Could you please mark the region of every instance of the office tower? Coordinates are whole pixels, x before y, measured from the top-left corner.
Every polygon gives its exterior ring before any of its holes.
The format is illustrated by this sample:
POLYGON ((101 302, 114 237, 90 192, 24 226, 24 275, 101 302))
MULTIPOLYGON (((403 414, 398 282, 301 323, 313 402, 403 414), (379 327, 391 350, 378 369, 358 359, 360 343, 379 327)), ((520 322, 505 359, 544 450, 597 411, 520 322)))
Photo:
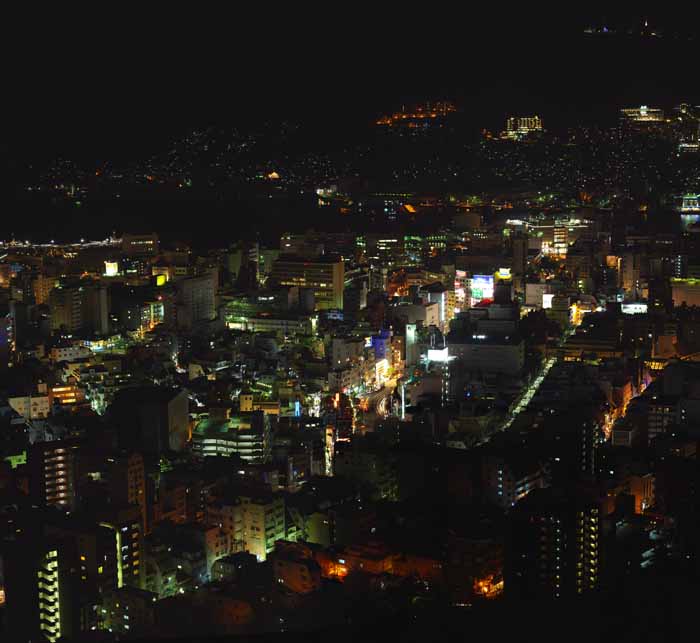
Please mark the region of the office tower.
POLYGON ((318 258, 312 260, 293 255, 281 255, 274 263, 270 277, 271 282, 285 286, 296 286, 313 289, 315 297, 317 310, 330 309, 343 309, 344 272, 344 265, 342 260, 318 258))
POLYGON ((50 310, 50 318, 51 328, 52 332, 61 331, 72 333, 76 332, 82 328, 83 324, 83 299, 81 289, 78 284, 72 284, 68 285, 60 285, 51 290, 48 301, 50 310))
POLYGON ((215 320, 217 316, 217 305, 218 275, 217 271, 213 270, 200 276, 185 278, 176 282, 175 289, 174 308, 166 313, 167 321, 174 325, 178 330, 191 331, 199 325, 215 320))
POLYGON ((119 391, 109 411, 110 416, 116 427, 119 448, 129 451, 140 451, 146 455, 157 456, 169 451, 183 451, 189 436, 189 401, 186 393, 178 389, 162 387, 136 387, 119 391))
POLYGON ((565 491, 561 488, 552 487, 532 490, 525 498, 516 504, 509 517, 510 524, 506 546, 505 577, 505 591, 508 596, 519 599, 556 598, 582 595, 597 591, 600 587, 606 527, 605 518, 608 512, 605 504, 593 493, 585 490, 565 491))
POLYGON ((35 502, 40 505, 52 505, 67 510, 75 509, 76 499, 76 462, 78 443, 74 440, 58 440, 49 442, 38 442, 31 445, 28 451, 27 461, 30 477, 30 494, 35 502))

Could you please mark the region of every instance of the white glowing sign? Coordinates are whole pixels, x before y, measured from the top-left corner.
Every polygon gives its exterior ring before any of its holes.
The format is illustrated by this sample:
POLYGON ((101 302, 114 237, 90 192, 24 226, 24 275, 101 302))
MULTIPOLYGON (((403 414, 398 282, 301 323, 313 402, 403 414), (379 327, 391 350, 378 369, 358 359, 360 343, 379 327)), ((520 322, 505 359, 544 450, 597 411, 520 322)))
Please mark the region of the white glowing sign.
POLYGON ((647 303, 624 303, 621 305, 621 309, 624 314, 642 314, 647 313, 648 307, 647 303))
POLYGON ((442 349, 429 349, 427 357, 429 361, 436 362, 445 362, 449 361, 448 348, 446 347, 442 349))

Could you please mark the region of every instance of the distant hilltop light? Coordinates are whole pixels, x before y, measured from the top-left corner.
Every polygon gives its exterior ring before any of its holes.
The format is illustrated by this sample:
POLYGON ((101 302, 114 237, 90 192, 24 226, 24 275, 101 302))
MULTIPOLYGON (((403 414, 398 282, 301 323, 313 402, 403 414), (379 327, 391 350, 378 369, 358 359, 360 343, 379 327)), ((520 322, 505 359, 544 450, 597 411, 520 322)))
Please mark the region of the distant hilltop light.
POLYGON ((375 124, 381 126, 392 127, 397 126, 410 128, 423 127, 428 125, 432 122, 436 122, 457 111, 455 105, 448 101, 440 101, 440 102, 420 104, 412 107, 407 110, 404 106, 401 111, 380 117, 375 124))
POLYGON ((507 118, 505 131, 501 133, 501 138, 513 140, 522 140, 532 135, 543 131, 543 126, 541 118, 536 115, 531 116, 511 116, 507 118))

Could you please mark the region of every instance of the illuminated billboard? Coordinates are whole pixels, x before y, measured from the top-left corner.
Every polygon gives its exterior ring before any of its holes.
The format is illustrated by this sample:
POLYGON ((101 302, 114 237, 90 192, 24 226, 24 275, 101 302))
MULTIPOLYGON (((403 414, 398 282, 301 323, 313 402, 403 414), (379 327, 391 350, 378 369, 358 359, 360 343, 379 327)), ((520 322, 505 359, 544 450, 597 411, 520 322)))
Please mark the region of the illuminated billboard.
POLYGON ((448 347, 441 349, 429 349, 427 353, 427 360, 433 362, 445 362, 449 361, 448 347))
POLYGON ((644 303, 623 303, 621 306, 622 313, 627 314, 642 314, 647 313, 648 308, 648 304, 644 303))
POLYGON ((485 299, 492 299, 494 294, 494 279, 493 275, 474 275, 471 281, 471 297, 470 302, 471 306, 474 306, 481 301, 485 299))

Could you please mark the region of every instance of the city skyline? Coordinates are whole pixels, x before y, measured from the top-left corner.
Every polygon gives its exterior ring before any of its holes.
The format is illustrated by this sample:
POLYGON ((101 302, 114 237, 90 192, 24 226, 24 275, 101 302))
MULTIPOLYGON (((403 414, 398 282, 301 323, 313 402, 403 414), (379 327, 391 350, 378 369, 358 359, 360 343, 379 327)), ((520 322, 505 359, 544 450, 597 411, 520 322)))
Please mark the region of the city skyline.
POLYGON ((393 7, 386 20, 378 8, 328 6, 315 12, 266 5, 259 16, 190 9, 149 16, 116 6, 86 27, 64 7, 60 18, 11 23, 6 131, 0 146, 0 638, 9 643, 97 643, 264 639, 453 641, 471 637, 520 640, 661 641, 686 633, 700 582, 700 94, 693 81, 698 35, 685 13, 658 8, 647 14, 615 10, 518 8, 393 7))

